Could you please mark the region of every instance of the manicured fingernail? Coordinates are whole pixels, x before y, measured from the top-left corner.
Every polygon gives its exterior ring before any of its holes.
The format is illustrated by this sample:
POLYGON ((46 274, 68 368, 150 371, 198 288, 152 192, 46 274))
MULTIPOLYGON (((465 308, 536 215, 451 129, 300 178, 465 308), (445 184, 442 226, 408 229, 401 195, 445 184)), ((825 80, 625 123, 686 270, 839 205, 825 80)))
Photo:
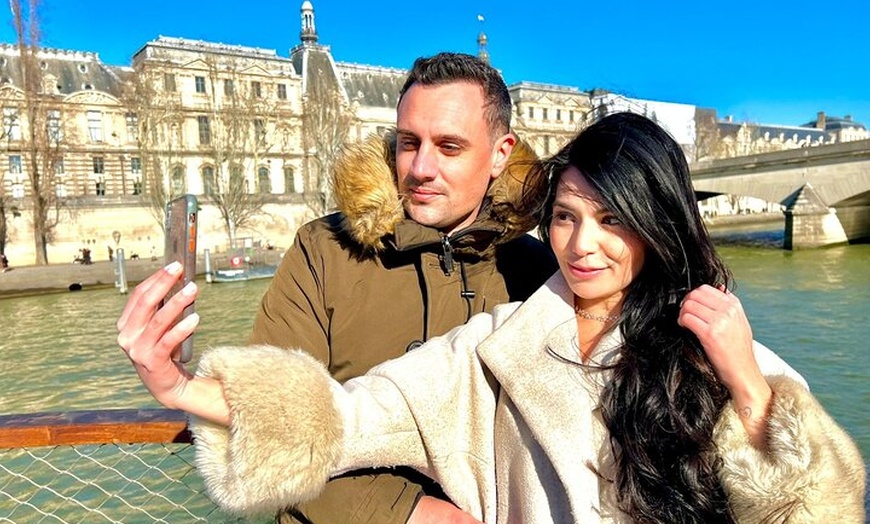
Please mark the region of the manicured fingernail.
POLYGON ((173 261, 164 268, 167 273, 175 275, 182 271, 182 267, 181 263, 177 261, 173 261))
POLYGON ((195 327, 199 323, 200 319, 199 314, 194 312, 179 322, 178 325, 183 329, 187 329, 195 327))
POLYGON ((197 286, 196 286, 195 282, 191 281, 183 287, 182 292, 185 295, 192 295, 196 293, 197 286))

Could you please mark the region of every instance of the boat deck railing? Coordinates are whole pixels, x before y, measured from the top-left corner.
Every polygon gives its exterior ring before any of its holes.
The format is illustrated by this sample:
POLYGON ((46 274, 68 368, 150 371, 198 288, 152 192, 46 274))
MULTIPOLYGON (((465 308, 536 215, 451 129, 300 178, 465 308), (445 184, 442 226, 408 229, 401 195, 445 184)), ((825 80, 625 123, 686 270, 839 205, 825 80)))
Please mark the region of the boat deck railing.
POLYGON ((194 449, 184 413, 172 410, 155 409, 151 410, 108 410, 0 416, 0 523, 181 523, 194 522, 229 523, 248 522, 221 512, 208 497, 194 464, 194 449))

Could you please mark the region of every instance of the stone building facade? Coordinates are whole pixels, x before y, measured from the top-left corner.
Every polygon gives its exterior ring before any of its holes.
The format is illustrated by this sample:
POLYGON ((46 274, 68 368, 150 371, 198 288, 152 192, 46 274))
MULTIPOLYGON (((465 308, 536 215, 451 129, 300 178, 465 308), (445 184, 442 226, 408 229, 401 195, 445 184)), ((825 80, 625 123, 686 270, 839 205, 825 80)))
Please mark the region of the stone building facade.
MULTIPOLYGON (((305 0, 300 8, 300 40, 285 57, 270 49, 165 37, 145 43, 133 56, 129 67, 104 65, 96 54, 43 48, 28 56, 39 75, 38 87, 25 82, 19 47, 0 43, 0 105, 4 114, 0 131, 0 224, 0 246, 15 266, 35 263, 32 172, 49 173, 53 221, 48 248, 48 262, 70 262, 82 247, 91 249, 94 259, 106 258, 109 246, 142 256, 162 256, 162 206, 170 196, 188 192, 198 195, 201 204, 200 247, 221 252, 231 235, 286 248, 300 224, 331 208, 330 188, 325 182, 335 150, 343 143, 360 140, 371 134, 384 134, 394 125, 399 92, 407 70, 335 61, 330 46, 319 43, 312 3, 305 0), (249 216, 231 209, 241 201, 250 211, 249 216), (27 100, 39 102, 37 113, 28 112, 27 100), (228 193, 244 193, 245 198, 227 202, 228 193), (35 137, 49 137, 34 149, 35 137)), ((696 106, 627 98, 613 93, 524 81, 507 86, 514 106, 513 128, 540 156, 554 153, 595 116, 626 109, 650 116, 667 128, 685 149, 690 162, 701 157, 752 153, 763 147, 796 147, 868 136, 863 126, 846 119, 819 118, 801 129, 809 139, 778 131, 743 130, 696 106), (703 139, 715 140, 715 147, 698 148, 703 139)), ((489 61, 485 34, 478 35, 478 55, 489 61)))
MULTIPOLYGON (((306 126, 321 105, 315 97, 316 85, 333 88, 347 122, 341 141, 357 141, 373 133, 383 134, 394 125, 398 95, 407 70, 335 61, 329 46, 319 44, 312 4, 306 0, 300 10, 300 42, 283 58, 274 50, 161 36, 136 51, 128 67, 103 64, 97 54, 40 48, 35 54, 43 85, 31 93, 49 118, 34 125, 53 129, 56 140, 34 152, 24 100, 27 88, 22 78, 22 58, 16 45, 0 45, 0 104, 3 110, 2 147, 0 154, 0 210, 7 219, 4 249, 13 264, 26 265, 36 261, 33 237, 32 196, 30 157, 52 156, 51 169, 43 165, 41 171, 53 173, 53 216, 57 217, 48 248, 48 262, 70 262, 83 247, 91 250, 96 261, 120 247, 129 255, 158 256, 162 254, 161 206, 170 196, 189 192, 200 197, 200 247, 219 252, 227 243, 231 227, 221 207, 221 194, 237 180, 245 192, 259 196, 258 212, 231 234, 274 245, 288 246, 298 225, 329 209, 329 188, 324 182, 324 159, 333 145, 306 141, 306 126)), ((576 132, 589 106, 589 95, 576 88, 522 82, 510 87, 517 132, 541 155, 554 152, 576 132)), ((485 35, 481 35, 481 50, 485 54, 485 35)), ((329 132, 318 128, 318 136, 329 132)))

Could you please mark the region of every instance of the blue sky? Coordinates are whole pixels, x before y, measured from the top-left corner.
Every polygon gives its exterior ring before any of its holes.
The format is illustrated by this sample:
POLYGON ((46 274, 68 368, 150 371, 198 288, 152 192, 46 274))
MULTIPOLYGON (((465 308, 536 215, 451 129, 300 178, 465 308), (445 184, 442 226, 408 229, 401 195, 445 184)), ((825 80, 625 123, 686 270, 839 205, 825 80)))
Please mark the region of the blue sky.
MULTIPOLYGON (((731 115, 737 120, 759 123, 799 125, 815 119, 818 110, 832 116, 850 115, 870 128, 870 4, 867 0, 837 0, 826 2, 755 0, 708 2, 698 0, 599 2, 572 0, 518 2, 514 0, 442 0, 437 2, 313 0, 320 43, 330 45, 337 61, 407 68, 416 56, 447 50, 477 53, 477 33, 486 31, 492 63, 501 70, 509 84, 523 80, 574 86, 581 89, 604 88, 632 97, 693 104, 716 109, 720 116, 731 115)), ((299 40, 299 0, 256 2, 158 0, 131 2, 123 0, 41 0, 40 11, 43 46, 97 52, 106 64, 127 65, 135 52, 158 35, 173 36, 274 49, 283 57, 299 40)), ((8 8, 0 22, 0 42, 15 41, 8 8)))

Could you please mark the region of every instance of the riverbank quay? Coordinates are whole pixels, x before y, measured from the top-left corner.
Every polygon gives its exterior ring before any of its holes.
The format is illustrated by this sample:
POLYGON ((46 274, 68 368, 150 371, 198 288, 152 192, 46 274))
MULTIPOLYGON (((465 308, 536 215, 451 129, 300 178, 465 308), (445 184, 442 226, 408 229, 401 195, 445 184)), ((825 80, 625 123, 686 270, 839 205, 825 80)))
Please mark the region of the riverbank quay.
MULTIPOLYGON (((117 262, 96 261, 91 264, 85 265, 74 263, 53 264, 37 266, 10 267, 7 271, 0 273, 0 299, 34 295, 56 293, 116 287, 117 275, 117 262)), ((125 261, 125 265, 128 288, 132 288, 162 266, 162 260, 139 259, 125 261)))
MULTIPOLYGON (((34 265, 17 267, 13 266, 4 272, 0 271, 0 299, 56 293, 64 293, 117 287, 117 262, 102 260, 86 265, 75 263, 52 264, 41 266, 34 265)), ((128 292, 164 265, 163 257, 152 260, 139 258, 124 261, 128 292)), ((209 255, 212 271, 229 265, 229 253, 224 252, 209 255)), ((205 257, 201 254, 197 258, 197 280, 205 280, 205 257)), ((285 248, 276 248, 269 251, 278 262, 270 259, 270 263, 278 263, 285 248)))
POLYGON ((784 229, 785 225, 785 215, 781 212, 772 212, 770 213, 760 213, 729 215, 721 215, 713 217, 704 217, 704 222, 707 229, 712 233, 721 231, 728 232, 728 231, 745 227, 769 227, 772 229, 784 229))

